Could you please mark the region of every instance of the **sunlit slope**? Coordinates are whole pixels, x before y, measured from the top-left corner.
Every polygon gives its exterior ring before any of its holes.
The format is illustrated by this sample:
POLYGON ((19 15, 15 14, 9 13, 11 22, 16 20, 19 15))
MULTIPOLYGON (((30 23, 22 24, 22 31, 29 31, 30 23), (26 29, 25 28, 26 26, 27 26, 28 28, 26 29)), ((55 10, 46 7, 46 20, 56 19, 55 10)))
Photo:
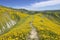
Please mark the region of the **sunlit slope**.
POLYGON ((35 26, 38 32, 39 36, 41 39, 41 40, 45 39, 44 40, 46 39, 47 40, 51 39, 49 40, 60 40, 60 19, 59 21, 60 17, 59 14, 55 13, 52 14, 52 13, 45 14, 41 13, 37 14, 36 13, 33 17, 33 22, 34 28, 35 26), (51 14, 51 15, 50 16, 50 14, 51 14))
MULTIPOLYGON (((57 12, 49 12, 45 13, 41 12, 32 12, 28 11, 30 12, 25 11, 27 12, 23 11, 23 12, 19 10, 19 11, 11 8, 3 7, 5 6, 0 6, 0 40, 28 40, 29 34, 30 36, 31 28, 33 31, 32 27, 36 29, 38 38, 40 39, 38 40, 60 40, 60 14, 57 12), (31 14, 30 15, 30 13, 31 13, 31 14), (32 15, 32 13, 33 13, 33 14, 32 15)), ((33 38, 33 40, 34 40, 34 39, 33 38)))
POLYGON ((30 26, 30 22, 29 24, 30 20, 30 16, 28 19, 28 17, 23 20, 20 20, 17 24, 16 26, 15 24, 15 28, 14 28, 7 33, 0 36, 0 40, 3 40, 1 39, 5 40, 6 37, 6 40, 26 40, 27 36, 28 37, 31 27, 30 26), (27 20, 28 20, 28 21, 27 22, 27 20))
POLYGON ((17 11, 13 9, 2 6, 0 6, 0 40, 11 40, 15 39, 18 40, 18 38, 22 40, 24 40, 28 34, 31 28, 30 29, 29 23, 31 20, 31 18, 28 14, 17 11), (19 38, 16 37, 17 35, 18 37, 19 38), (8 37, 8 38, 7 39, 7 37, 8 37))

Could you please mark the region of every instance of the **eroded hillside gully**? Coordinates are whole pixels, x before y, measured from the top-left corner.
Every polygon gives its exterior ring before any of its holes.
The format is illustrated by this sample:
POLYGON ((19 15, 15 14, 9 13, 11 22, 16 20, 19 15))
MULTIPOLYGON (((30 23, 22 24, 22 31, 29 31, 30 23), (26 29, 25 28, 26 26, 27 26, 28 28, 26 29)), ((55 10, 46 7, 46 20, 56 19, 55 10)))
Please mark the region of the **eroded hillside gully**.
POLYGON ((0 26, 0 35, 5 33, 6 32, 7 32, 17 23, 16 20, 12 20, 10 16, 6 14, 5 14, 1 17, 0 21, 1 19, 0 26))

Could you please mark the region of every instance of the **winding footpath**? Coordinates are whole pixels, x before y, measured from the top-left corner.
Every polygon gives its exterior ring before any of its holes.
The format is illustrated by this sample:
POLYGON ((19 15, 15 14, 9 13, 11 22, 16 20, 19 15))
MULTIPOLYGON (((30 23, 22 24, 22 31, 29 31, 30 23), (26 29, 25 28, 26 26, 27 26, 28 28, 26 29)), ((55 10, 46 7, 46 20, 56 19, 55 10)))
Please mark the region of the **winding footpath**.
POLYGON ((38 34, 36 28, 35 29, 32 23, 33 22, 33 18, 32 21, 30 23, 31 30, 29 36, 28 35, 28 40, 39 40, 38 34))

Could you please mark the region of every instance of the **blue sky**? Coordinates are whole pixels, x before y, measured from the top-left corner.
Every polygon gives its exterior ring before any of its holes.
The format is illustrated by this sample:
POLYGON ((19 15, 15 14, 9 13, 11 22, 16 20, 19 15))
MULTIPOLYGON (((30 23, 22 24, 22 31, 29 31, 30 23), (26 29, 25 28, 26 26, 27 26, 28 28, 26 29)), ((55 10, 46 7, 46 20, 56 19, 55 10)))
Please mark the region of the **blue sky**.
POLYGON ((8 6, 15 7, 15 6, 20 7, 28 6, 28 5, 38 2, 47 1, 45 0, 0 0, 0 5, 8 6))
POLYGON ((30 10, 56 10, 60 9, 60 0, 0 0, 0 5, 11 7, 20 9, 18 8, 22 8, 30 10))

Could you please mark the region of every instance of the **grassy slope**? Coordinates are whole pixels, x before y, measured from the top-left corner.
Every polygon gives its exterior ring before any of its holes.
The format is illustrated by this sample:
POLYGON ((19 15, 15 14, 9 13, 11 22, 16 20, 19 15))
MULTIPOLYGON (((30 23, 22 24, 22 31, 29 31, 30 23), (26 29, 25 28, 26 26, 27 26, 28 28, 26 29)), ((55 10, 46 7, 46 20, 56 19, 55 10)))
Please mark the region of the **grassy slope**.
MULTIPOLYGON (((35 28, 36 28, 39 35, 40 40, 60 40, 60 35, 59 37, 60 33, 60 24, 59 26, 60 22, 60 19, 59 21, 60 17, 59 14, 53 13, 55 14, 51 14, 51 17, 49 12, 49 15, 47 14, 40 13, 32 15, 32 16, 28 14, 21 12, 11 9, 3 7, 0 7, 0 11, 1 9, 0 14, 1 15, 4 15, 2 14, 8 12, 8 13, 11 17, 13 20, 15 19, 13 15, 14 14, 18 15, 20 18, 20 19, 17 24, 6 33, 0 36, 0 40, 3 40, 1 39, 6 40, 4 39, 9 40, 13 40, 11 39, 20 40, 18 39, 22 40, 26 40, 27 34, 28 36, 31 28, 30 25, 30 21, 33 19, 33 22, 32 22, 35 28), (11 16, 11 15, 12 15, 13 16, 11 16), (34 18, 32 18, 32 17, 33 17, 34 18)), ((3 16, 1 16, 1 17, 2 17, 3 16)))
MULTIPOLYGON (((57 17, 54 18, 54 16, 50 17, 53 18, 51 21, 48 17, 47 19, 47 14, 45 15, 41 13, 39 14, 34 15, 34 19, 33 24, 37 29, 39 36, 41 39, 39 40, 50 40, 48 39, 53 40, 60 40, 60 25, 59 24, 60 22, 55 23, 57 22, 56 21, 57 19, 60 19, 60 18, 55 18, 57 17), (54 20, 54 21, 53 22, 53 20, 54 20), (58 23, 58 24, 57 25, 57 23, 58 23)), ((55 15, 55 13, 53 14, 55 15)), ((48 16, 50 16, 49 14, 48 16)), ((60 21, 60 20, 57 20, 59 21, 60 21)))
MULTIPOLYGON (((0 11, 1 9, 0 14, 4 15, 2 14, 7 12, 8 12, 8 13, 11 17, 14 21, 14 17, 16 17, 12 14, 15 14, 19 16, 20 18, 20 19, 16 25, 12 28, 8 31, 10 32, 4 34, 0 36, 0 40, 3 40, 1 39, 5 40, 5 38, 7 38, 6 40, 9 39, 7 40, 11 39, 12 40, 14 38, 9 38, 13 36, 13 35, 17 36, 15 35, 19 36, 21 36, 21 40, 25 39, 26 37, 24 36, 29 34, 27 34, 30 30, 29 23, 30 19, 29 15, 24 13, 19 12, 12 9, 7 8, 3 7, 0 7, 0 11), (11 15, 12 15, 13 16, 11 16, 11 15), (28 21, 27 22, 27 20, 28 20, 28 21), (12 29, 12 30, 11 31, 11 29, 12 29), (25 32, 25 30, 26 30, 26 31, 25 32), (17 34, 18 32, 18 35, 17 34), (8 35, 8 38, 7 37, 8 35)), ((2 16, 1 15, 1 17, 2 17, 2 16)), ((1 19, 1 18, 0 17, 0 19, 1 19)))

